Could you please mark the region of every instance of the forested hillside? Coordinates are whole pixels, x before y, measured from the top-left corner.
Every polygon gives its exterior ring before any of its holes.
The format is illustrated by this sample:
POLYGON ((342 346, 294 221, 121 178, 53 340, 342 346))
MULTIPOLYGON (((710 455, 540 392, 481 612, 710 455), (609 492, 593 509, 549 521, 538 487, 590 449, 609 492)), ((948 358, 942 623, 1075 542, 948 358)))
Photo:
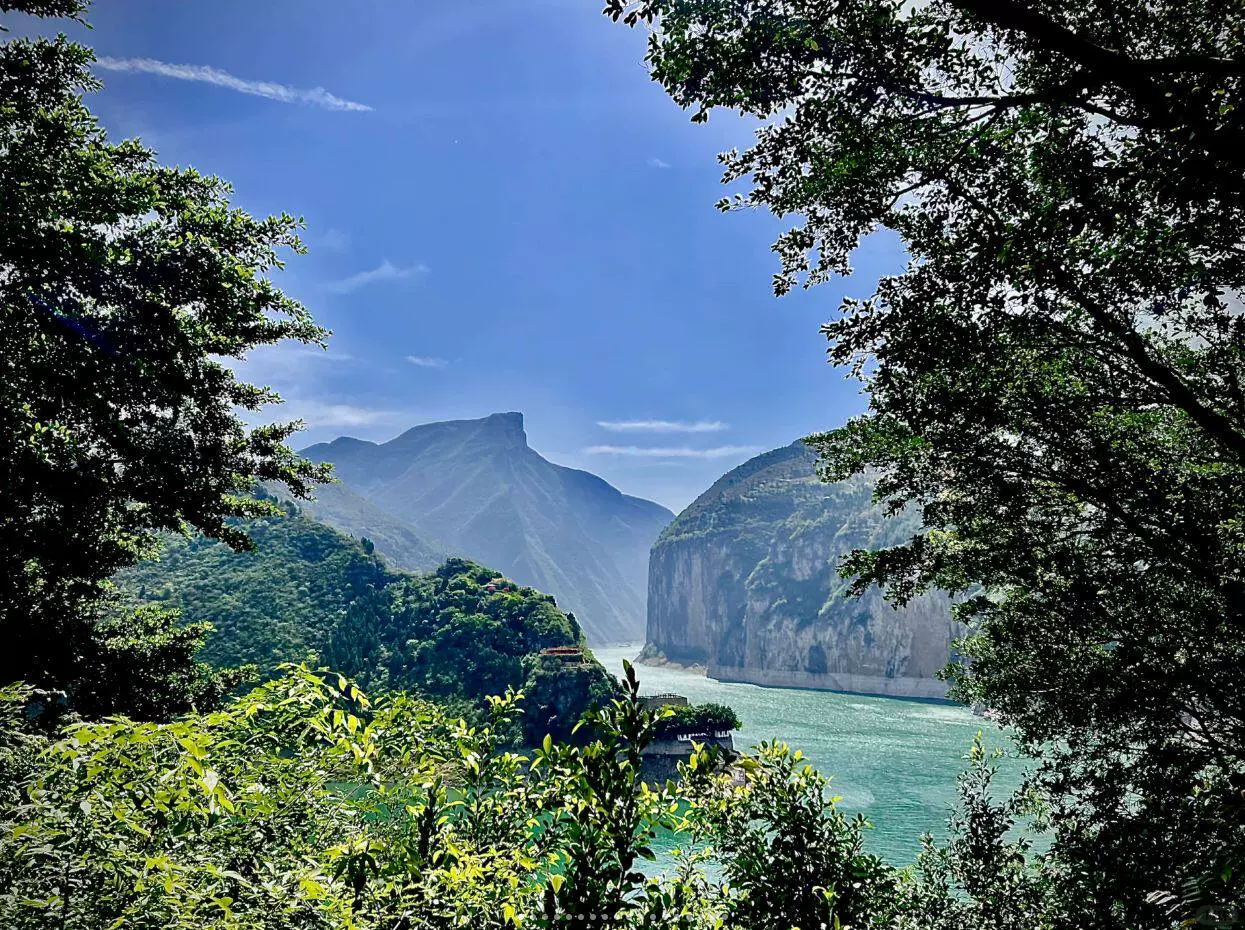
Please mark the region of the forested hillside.
POLYGON ((613 681, 587 650, 572 660, 541 660, 540 651, 553 647, 583 647, 583 635, 574 618, 559 610, 552 597, 506 580, 493 570, 454 558, 429 575, 417 576, 389 568, 375 553, 371 541, 349 538, 286 502, 280 515, 247 522, 245 528, 257 547, 252 552, 236 552, 213 540, 167 536, 159 559, 143 562, 117 575, 117 583, 127 598, 179 609, 183 623, 210 623, 216 630, 208 638, 200 656, 220 668, 253 663, 263 677, 273 674, 280 663, 306 661, 327 665, 364 685, 416 692, 469 712, 483 710, 487 696, 523 689, 527 696, 521 729, 528 740, 540 741, 547 732, 566 739, 584 711, 614 695, 613 681))
POLYGON ((179 609, 186 622, 209 622, 215 629, 200 655, 217 666, 253 664, 268 672, 281 662, 300 661, 321 649, 347 607, 368 590, 381 588, 400 577, 372 553, 365 544, 307 516, 294 505, 285 504, 283 513, 246 522, 245 527, 256 549, 240 552, 209 538, 172 535, 162 538, 158 557, 128 568, 115 577, 125 595, 179 609))
POLYGON ((616 693, 613 681, 592 655, 575 620, 557 608, 552 597, 505 579, 492 570, 461 559, 450 559, 434 572, 424 576, 401 575, 371 589, 350 604, 333 625, 322 653, 323 662, 371 687, 407 690, 437 699, 482 705, 488 696, 522 689, 525 695, 523 733, 529 742, 537 742, 550 732, 558 739, 568 739, 584 711, 607 701, 616 693), (581 650, 564 657, 540 655, 554 646, 581 650))

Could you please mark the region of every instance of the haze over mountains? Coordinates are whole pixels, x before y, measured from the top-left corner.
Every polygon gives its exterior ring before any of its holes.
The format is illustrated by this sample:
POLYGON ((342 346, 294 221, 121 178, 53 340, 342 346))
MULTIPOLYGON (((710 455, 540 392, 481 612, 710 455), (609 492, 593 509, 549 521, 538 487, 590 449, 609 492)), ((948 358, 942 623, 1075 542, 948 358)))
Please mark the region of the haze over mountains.
MULTIPOLYGON (((132 595, 165 603, 176 594, 185 619, 211 622, 219 631, 204 654, 220 664, 272 664, 324 646, 328 633, 386 570, 372 564, 365 536, 390 566, 423 574, 436 571, 450 557, 466 558, 555 597, 560 608, 574 614, 590 644, 646 641, 645 657, 703 667, 721 681, 939 698, 946 688, 936 677, 960 631, 942 594, 922 594, 900 610, 889 606, 876 589, 854 599, 836 570, 840 558, 854 549, 895 545, 918 528, 913 517, 886 518, 871 502, 872 482, 864 476, 828 485, 818 480, 815 454, 800 441, 756 457, 722 476, 677 517, 656 503, 625 495, 597 476, 548 462, 528 445, 521 413, 497 413, 481 419, 425 423, 383 444, 344 437, 303 450, 308 459, 333 463, 339 482, 318 488, 313 502, 299 502, 286 520, 251 523, 260 554, 236 554, 207 539, 169 539, 162 562, 141 565, 118 580, 132 595)), ((364 622, 361 642, 373 639, 364 622)))
POLYGON ((649 547, 674 515, 660 504, 623 494, 596 475, 551 463, 528 446, 522 414, 509 411, 474 420, 445 421, 417 426, 388 442, 376 443, 345 436, 301 451, 313 461, 332 463, 342 484, 321 489, 309 509, 322 520, 354 535, 367 535, 394 565, 425 572, 446 553, 462 554, 555 596, 560 607, 576 614, 590 643, 636 641, 644 635, 649 547))
POLYGON ((931 697, 942 696, 946 687, 934 677, 948 659, 958 629, 941 594, 923 595, 897 611, 874 589, 858 599, 849 597, 836 565, 850 550, 895 544, 917 529, 911 518, 886 519, 870 502, 871 482, 863 477, 828 485, 817 479, 814 454, 801 441, 756 457, 721 477, 676 518, 661 505, 623 494, 593 474, 552 464, 529 447, 520 413, 498 413, 481 419, 425 423, 381 444, 344 436, 302 451, 310 460, 331 462, 341 483, 319 489, 309 509, 316 517, 356 537, 367 536, 394 566, 429 572, 449 554, 468 557, 555 596, 560 607, 575 614, 592 644, 646 640, 650 654, 705 667, 714 678, 767 684, 931 697))

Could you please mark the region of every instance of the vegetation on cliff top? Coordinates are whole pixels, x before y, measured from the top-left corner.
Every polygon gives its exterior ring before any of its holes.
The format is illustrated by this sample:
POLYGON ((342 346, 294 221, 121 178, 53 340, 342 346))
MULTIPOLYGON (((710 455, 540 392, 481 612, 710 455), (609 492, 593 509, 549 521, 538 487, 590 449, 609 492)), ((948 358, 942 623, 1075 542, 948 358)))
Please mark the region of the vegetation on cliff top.
POLYGON ((741 722, 732 707, 719 703, 712 702, 702 704, 668 705, 665 709, 667 713, 658 717, 656 724, 656 733, 659 738, 671 738, 682 735, 711 735, 721 732, 729 732, 737 729, 741 726, 741 722))
POLYGON ((666 526, 654 547, 725 533, 746 539, 750 535, 767 542, 775 526, 784 526, 791 535, 828 526, 843 538, 843 550, 893 545, 904 541, 919 529, 919 523, 909 513, 892 519, 873 500, 874 478, 862 475, 827 484, 818 477, 818 455, 802 440, 761 454, 725 474, 666 526))
POLYGON ((286 502, 278 514, 245 524, 255 551, 237 552, 210 539, 169 537, 159 560, 140 563, 118 576, 119 587, 132 599, 174 609, 184 621, 214 627, 201 655, 218 666, 252 665, 269 675, 282 663, 310 660, 325 663, 368 687, 407 690, 447 703, 478 719, 488 696, 523 689, 526 697, 522 737, 537 743, 548 733, 565 740, 585 710, 612 697, 614 682, 585 647, 576 618, 559 611, 552 597, 501 579, 497 572, 462 559, 451 559, 428 575, 416 576, 390 569, 374 552, 369 539, 352 540, 286 502), (584 650, 576 661, 541 661, 542 649, 571 646, 584 650))

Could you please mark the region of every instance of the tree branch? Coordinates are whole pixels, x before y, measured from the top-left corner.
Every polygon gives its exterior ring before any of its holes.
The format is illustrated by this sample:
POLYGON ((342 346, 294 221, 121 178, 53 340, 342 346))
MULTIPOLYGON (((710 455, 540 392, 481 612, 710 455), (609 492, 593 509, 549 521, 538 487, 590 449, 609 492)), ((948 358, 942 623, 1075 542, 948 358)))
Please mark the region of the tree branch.
POLYGON ((1103 87, 1115 87, 1125 92, 1155 120, 1168 129, 1181 130, 1197 139, 1197 145, 1226 165, 1239 166, 1243 160, 1242 131, 1234 129, 1224 130, 1169 93, 1169 89, 1155 82, 1151 75, 1201 72, 1229 77, 1245 75, 1245 62, 1206 56, 1181 55, 1158 59, 1135 59, 1124 53, 1103 47, 1015 0, 952 0, 954 5, 988 24, 1020 33, 1041 46, 1066 58, 1080 67, 1103 87))

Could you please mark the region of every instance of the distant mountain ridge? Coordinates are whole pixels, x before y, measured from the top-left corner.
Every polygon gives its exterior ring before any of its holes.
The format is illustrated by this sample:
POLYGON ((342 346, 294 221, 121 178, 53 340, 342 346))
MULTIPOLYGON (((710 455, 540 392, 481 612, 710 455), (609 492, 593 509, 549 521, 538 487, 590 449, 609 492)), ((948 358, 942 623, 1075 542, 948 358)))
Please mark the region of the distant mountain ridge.
POLYGON ((923 594, 899 610, 886 603, 876 588, 857 599, 847 595, 847 582, 836 573, 839 559, 854 549, 883 547, 901 542, 917 531, 918 523, 908 515, 887 519, 871 501, 873 484, 865 475, 827 485, 816 475, 816 456, 802 441, 755 457, 722 477, 665 528, 651 552, 646 656, 707 667, 709 675, 722 680, 903 696, 942 697, 947 687, 934 676, 948 661, 954 639, 962 632, 951 617, 948 598, 938 593, 923 594))
POLYGON ((407 527, 413 552, 417 537, 431 553, 441 547, 496 568, 508 576, 554 595, 560 607, 576 614, 590 643, 624 642, 641 638, 644 631, 648 553, 653 540, 674 515, 660 504, 623 494, 596 475, 551 463, 528 446, 522 413, 508 411, 473 420, 443 421, 416 426, 383 444, 347 437, 309 447, 300 453, 316 462, 331 462, 345 487, 331 488, 309 507, 321 519, 352 534, 373 537, 378 551, 400 566, 409 564, 390 539, 372 535, 358 499, 385 516, 390 536, 407 527))
MULTIPOLYGON (((405 570, 420 573, 432 571, 453 554, 449 546, 412 527, 341 483, 337 482, 316 487, 314 501, 298 501, 299 507, 321 521, 350 536, 370 539, 390 564, 405 570)), ((281 486, 268 490, 278 497, 287 497, 288 493, 281 486)))

